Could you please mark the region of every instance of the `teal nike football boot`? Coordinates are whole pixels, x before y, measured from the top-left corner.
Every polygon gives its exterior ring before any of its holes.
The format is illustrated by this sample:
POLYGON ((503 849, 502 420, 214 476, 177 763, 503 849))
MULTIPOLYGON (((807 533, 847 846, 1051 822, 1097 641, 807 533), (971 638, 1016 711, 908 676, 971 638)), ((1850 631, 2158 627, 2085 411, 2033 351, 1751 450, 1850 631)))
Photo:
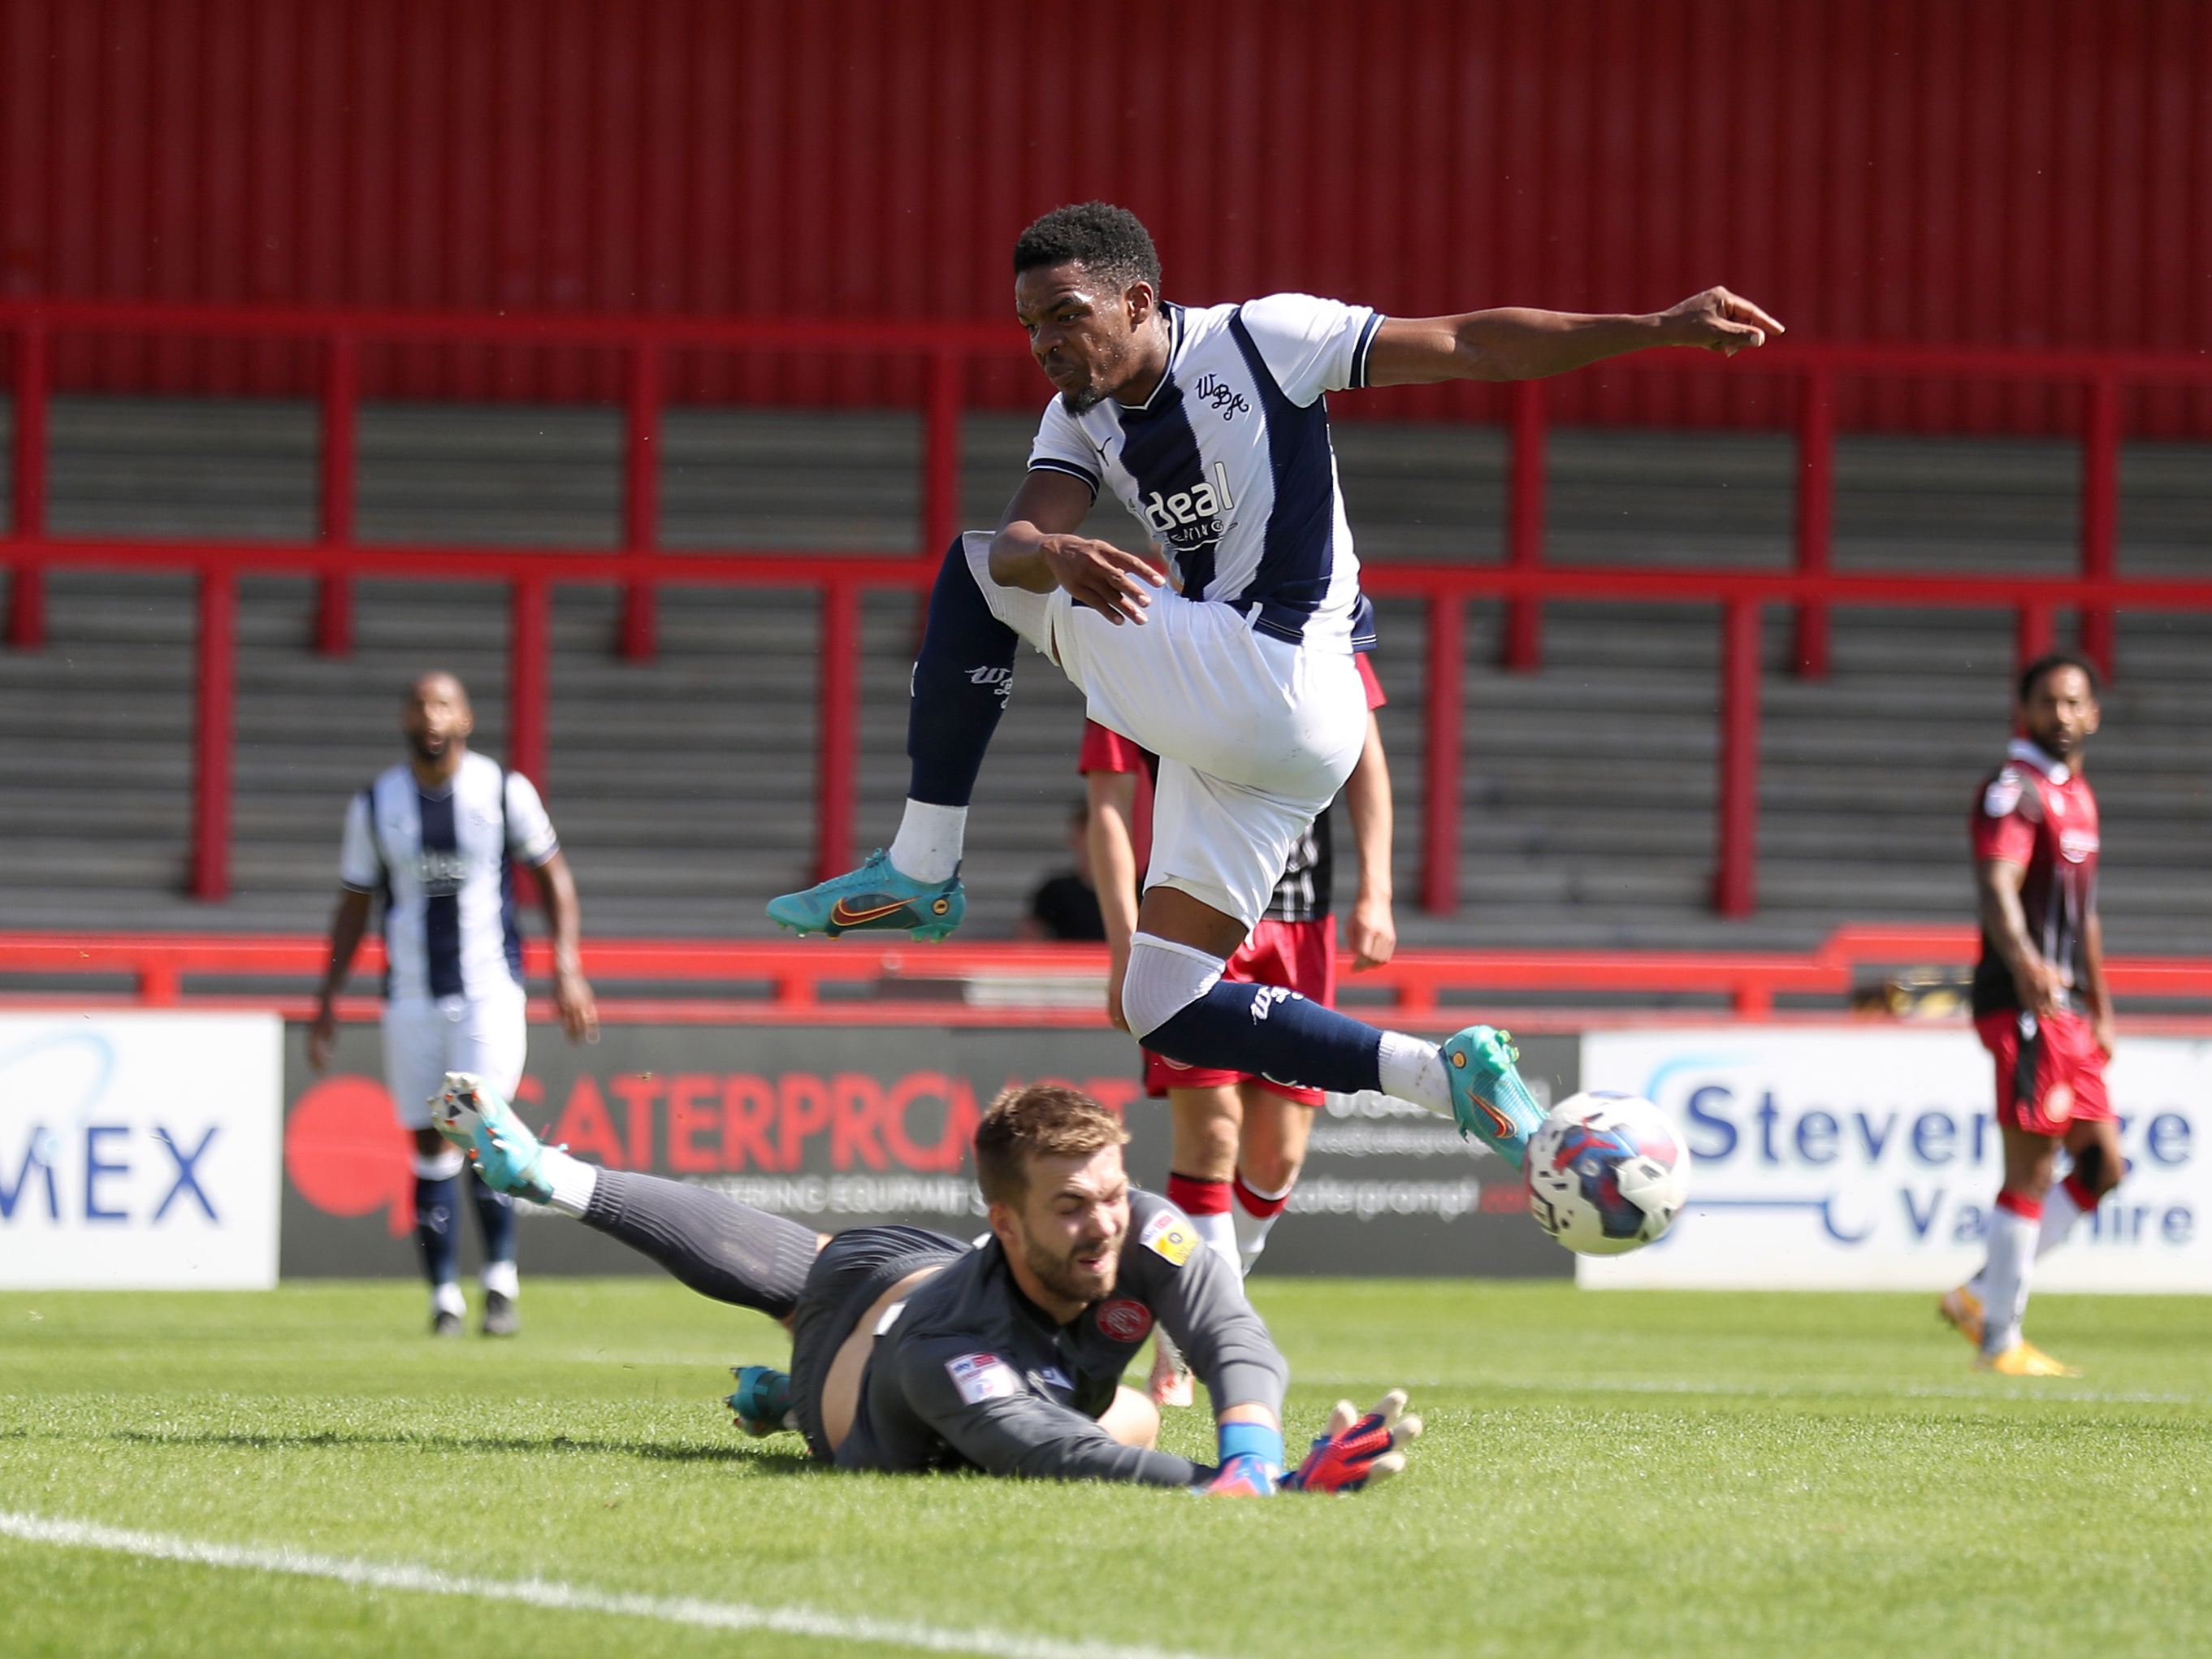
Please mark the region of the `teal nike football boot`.
POLYGON ((738 1380, 738 1389, 726 1399, 738 1427, 757 1438, 784 1430, 797 1430, 798 1425, 792 1396, 791 1378, 787 1373, 762 1364, 730 1368, 738 1380))
POLYGON ((915 941, 943 940, 959 926, 964 915, 964 891, 957 874, 940 884, 914 882, 893 868, 884 851, 878 849, 857 870, 804 890, 778 896, 766 906, 769 917, 779 926, 799 934, 823 933, 833 938, 854 930, 906 930, 915 941))
POLYGON ((1507 1032, 1484 1024, 1464 1029, 1443 1042, 1441 1051, 1451 1096, 1454 1115, 1462 1134, 1478 1139, 1518 1170, 1522 1166, 1528 1140, 1546 1119, 1544 1114, 1516 1070, 1518 1054, 1507 1032))
POLYGON ((447 1073, 441 1092, 431 1103, 432 1125, 443 1138, 474 1156, 481 1177, 493 1190, 542 1204, 551 1202, 551 1187, 543 1170, 544 1149, 510 1107, 476 1073, 447 1073))

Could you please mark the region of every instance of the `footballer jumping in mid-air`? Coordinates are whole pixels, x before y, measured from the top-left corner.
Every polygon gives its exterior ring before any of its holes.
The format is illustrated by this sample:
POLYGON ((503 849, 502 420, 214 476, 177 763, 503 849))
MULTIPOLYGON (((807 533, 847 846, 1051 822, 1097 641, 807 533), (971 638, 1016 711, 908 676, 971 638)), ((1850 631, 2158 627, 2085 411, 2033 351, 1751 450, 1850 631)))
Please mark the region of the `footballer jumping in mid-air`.
POLYGON ((450 1074, 432 1114, 440 1133, 470 1152, 489 1185, 572 1216, 646 1254, 701 1294, 766 1313, 792 1330, 790 1370, 744 1366, 730 1404, 740 1425, 757 1435, 795 1429, 816 1459, 845 1468, 896 1472, 969 1468, 1000 1475, 1112 1480, 1239 1496, 1356 1490, 1403 1469, 1402 1445, 1421 1431, 1396 1389, 1365 1416, 1341 1402, 1297 1471, 1285 1474, 1280 1416, 1288 1368, 1231 1270, 1200 1243, 1187 1218, 1164 1200, 1132 1188, 1121 1164, 1127 1130, 1097 1102, 1062 1085, 1008 1088, 981 1118, 972 1147, 990 1230, 975 1243, 903 1225, 857 1226, 832 1237, 686 1182, 594 1167, 539 1143, 483 1079, 450 1074), (1120 1378, 1156 1323, 1172 1333, 1209 1389, 1217 1417, 1217 1462, 1209 1466, 1156 1449, 1158 1411, 1120 1378))
POLYGON ((1227 963, 1262 915, 1291 850, 1360 759, 1369 721, 1352 651, 1372 627, 1338 484, 1323 394, 1362 386, 1538 378, 1653 346, 1690 346, 1732 354, 1781 327, 1753 305, 1715 288, 1657 314, 1588 316, 1513 308, 1425 319, 1389 319, 1367 307, 1291 294, 1200 309, 1165 303, 1152 239, 1127 210, 1097 202, 1050 211, 1024 232, 1014 247, 1016 314, 1058 397, 1046 408, 1022 483, 994 534, 967 533, 950 549, 935 585, 912 684, 909 793, 895 842, 854 872, 771 902, 770 918, 801 933, 880 927, 941 938, 958 925, 965 904, 957 872, 969 802, 1024 639, 1084 690, 1090 717, 1161 757, 1150 872, 1120 995, 1128 1030, 1152 1050, 1183 1063, 1345 1093, 1380 1090, 1449 1116, 1517 1165, 1542 1114, 1516 1074, 1511 1043, 1489 1026, 1468 1027, 1441 1045, 1366 1025, 1285 990, 1223 979, 1227 963), (1100 487, 1109 488, 1166 550, 1165 580, 1139 556, 1078 533, 1100 487))

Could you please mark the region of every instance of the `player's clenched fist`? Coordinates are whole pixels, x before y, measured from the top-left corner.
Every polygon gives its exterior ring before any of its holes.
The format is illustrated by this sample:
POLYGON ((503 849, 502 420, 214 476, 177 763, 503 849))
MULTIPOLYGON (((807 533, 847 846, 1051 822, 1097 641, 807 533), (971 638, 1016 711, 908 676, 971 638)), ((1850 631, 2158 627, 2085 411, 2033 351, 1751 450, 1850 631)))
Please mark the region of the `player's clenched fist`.
POLYGON ((1701 348, 1731 356, 1742 348, 1761 346, 1768 335, 1785 332, 1784 325, 1752 302, 1717 286, 1679 303, 1660 314, 1662 331, 1668 344, 1701 348))
POLYGON ((1347 1401, 1337 1402, 1323 1435, 1315 1439, 1303 1464, 1280 1483, 1285 1490, 1333 1492, 1356 1491, 1398 1474, 1407 1466, 1401 1446, 1421 1434, 1422 1419, 1406 1412, 1409 1398, 1403 1389, 1393 1389, 1364 1418, 1347 1401))
POLYGON ((1151 600, 1146 588, 1162 586, 1162 577, 1139 556, 1109 544, 1068 533, 1042 538, 1037 549, 1056 582, 1078 602, 1103 614, 1118 625, 1125 621, 1143 624, 1151 600))

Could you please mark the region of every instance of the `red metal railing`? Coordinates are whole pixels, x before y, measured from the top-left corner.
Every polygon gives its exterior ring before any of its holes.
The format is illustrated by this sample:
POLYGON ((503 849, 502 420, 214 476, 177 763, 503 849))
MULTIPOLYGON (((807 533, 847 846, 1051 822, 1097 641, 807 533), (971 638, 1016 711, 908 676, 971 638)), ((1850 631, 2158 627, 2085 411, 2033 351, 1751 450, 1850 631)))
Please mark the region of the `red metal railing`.
MULTIPOLYGON (((184 569, 200 576, 192 891, 209 900, 228 896, 236 580, 243 574, 310 574, 320 579, 317 638, 323 651, 342 653, 350 643, 350 583, 361 576, 500 580, 511 585, 509 763, 543 778, 551 585, 613 582, 624 591, 619 648, 636 659, 653 653, 655 591, 666 585, 813 588, 823 597, 816 868, 826 876, 850 865, 856 764, 858 605, 866 590, 925 590, 958 522, 960 422, 968 365, 1021 350, 1018 334, 997 325, 387 313, 5 301, 0 326, 15 342, 15 514, 0 556, 15 573, 7 635, 21 649, 44 640, 44 572, 56 566, 184 569), (319 537, 310 544, 55 538, 46 527, 50 342, 57 333, 319 341, 325 362, 319 537), (616 554, 361 546, 352 535, 358 348, 370 341, 604 346, 627 353, 624 547, 616 554), (675 350, 898 354, 927 361, 921 544, 908 558, 874 559, 775 552, 672 556, 657 550, 659 436, 666 354, 675 350)), ((1793 609, 1796 672, 1826 674, 1830 611, 1838 605, 2011 610, 2022 659, 2048 647, 2058 609, 2079 610, 2086 649, 2110 672, 2118 611, 2212 611, 2212 581, 2124 581, 2116 574, 2121 392, 2130 386, 2212 385, 2212 356, 1783 344, 1733 365, 1699 353, 1618 359, 1610 368, 1780 374, 1798 382, 1799 481, 1794 568, 1768 572, 1545 565, 1544 383, 1511 388, 1508 554, 1502 564, 1370 562, 1364 583, 1372 593, 1422 599, 1430 606, 1422 903, 1437 914, 1456 908, 1466 599, 1484 595, 1507 602, 1502 659, 1515 670, 1540 666, 1544 603, 1598 600, 1718 604, 1723 608, 1714 902, 1723 915, 1756 908, 1760 611, 1771 603, 1793 609), (2078 386, 2084 406, 2080 575, 2069 578, 1836 574, 1832 566, 1833 385, 1842 376, 2078 386)))
MULTIPOLYGON (((1108 960, 1102 946, 949 944, 923 947, 861 936, 832 943, 588 939, 582 959, 609 1019, 793 1024, 1103 1024, 1103 999, 1049 995, 1054 982, 1103 982, 1108 960), (974 987, 1002 988, 1004 995, 962 996, 974 987)), ((1545 994, 1554 1014, 1577 994, 1719 997, 1735 1018, 1771 1018, 1778 996, 1844 999, 1869 968, 1964 966, 1975 959, 1978 935, 1970 925, 1863 925, 1841 927, 1811 952, 1408 950, 1384 966, 1341 981, 1352 991, 1389 993, 1387 1002, 1356 1001, 1346 1012, 1426 1030, 1472 1018, 1481 993, 1545 994)), ((252 1006, 304 1016, 326 956, 319 936, 24 933, 0 933, 0 975, 128 976, 127 992, 0 992, 0 1006, 114 1001, 149 1007, 252 1006), (220 981, 242 978, 297 980, 297 990, 249 994, 220 981)), ((2118 957, 2106 964, 2116 997, 2212 1000, 2212 958, 2118 957)), ((381 943, 364 940, 354 981, 363 986, 382 966, 381 943)), ((541 980, 550 974, 548 947, 534 939, 526 946, 526 968, 541 980)), ((347 1018, 373 1017, 375 1000, 358 994, 341 1006, 347 1018)), ((1582 1016, 1623 1018, 1635 1011, 1617 1007, 1582 1016)))

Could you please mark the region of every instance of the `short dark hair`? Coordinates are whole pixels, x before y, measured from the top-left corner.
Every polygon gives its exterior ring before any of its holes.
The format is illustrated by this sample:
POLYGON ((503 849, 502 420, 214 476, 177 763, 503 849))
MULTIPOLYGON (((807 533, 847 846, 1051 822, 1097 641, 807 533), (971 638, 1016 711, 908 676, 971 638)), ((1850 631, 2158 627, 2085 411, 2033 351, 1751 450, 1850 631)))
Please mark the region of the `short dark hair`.
POLYGON ((1015 275, 1068 263, 1079 263, 1090 273, 1123 289, 1138 280, 1148 282, 1158 293, 1161 284, 1161 265, 1150 234, 1133 212, 1113 204, 1096 200, 1054 209, 1032 222, 1016 241, 1013 259, 1015 275))
POLYGON ((2077 669, 2087 678, 2092 696, 2100 696, 2101 688, 2098 672, 2094 665, 2087 656, 2071 650, 2059 649, 2048 652, 2035 659, 2021 671, 2016 685, 2016 702, 2025 707, 2044 676, 2067 666, 2077 669))
POLYGON ((988 1202, 1019 1204, 1027 1193, 1030 1161, 1037 1157, 1081 1157, 1128 1142, 1129 1135, 1122 1122, 1087 1094, 1065 1085, 1041 1082, 1004 1088, 984 1113, 973 1138, 978 1182, 988 1202))

